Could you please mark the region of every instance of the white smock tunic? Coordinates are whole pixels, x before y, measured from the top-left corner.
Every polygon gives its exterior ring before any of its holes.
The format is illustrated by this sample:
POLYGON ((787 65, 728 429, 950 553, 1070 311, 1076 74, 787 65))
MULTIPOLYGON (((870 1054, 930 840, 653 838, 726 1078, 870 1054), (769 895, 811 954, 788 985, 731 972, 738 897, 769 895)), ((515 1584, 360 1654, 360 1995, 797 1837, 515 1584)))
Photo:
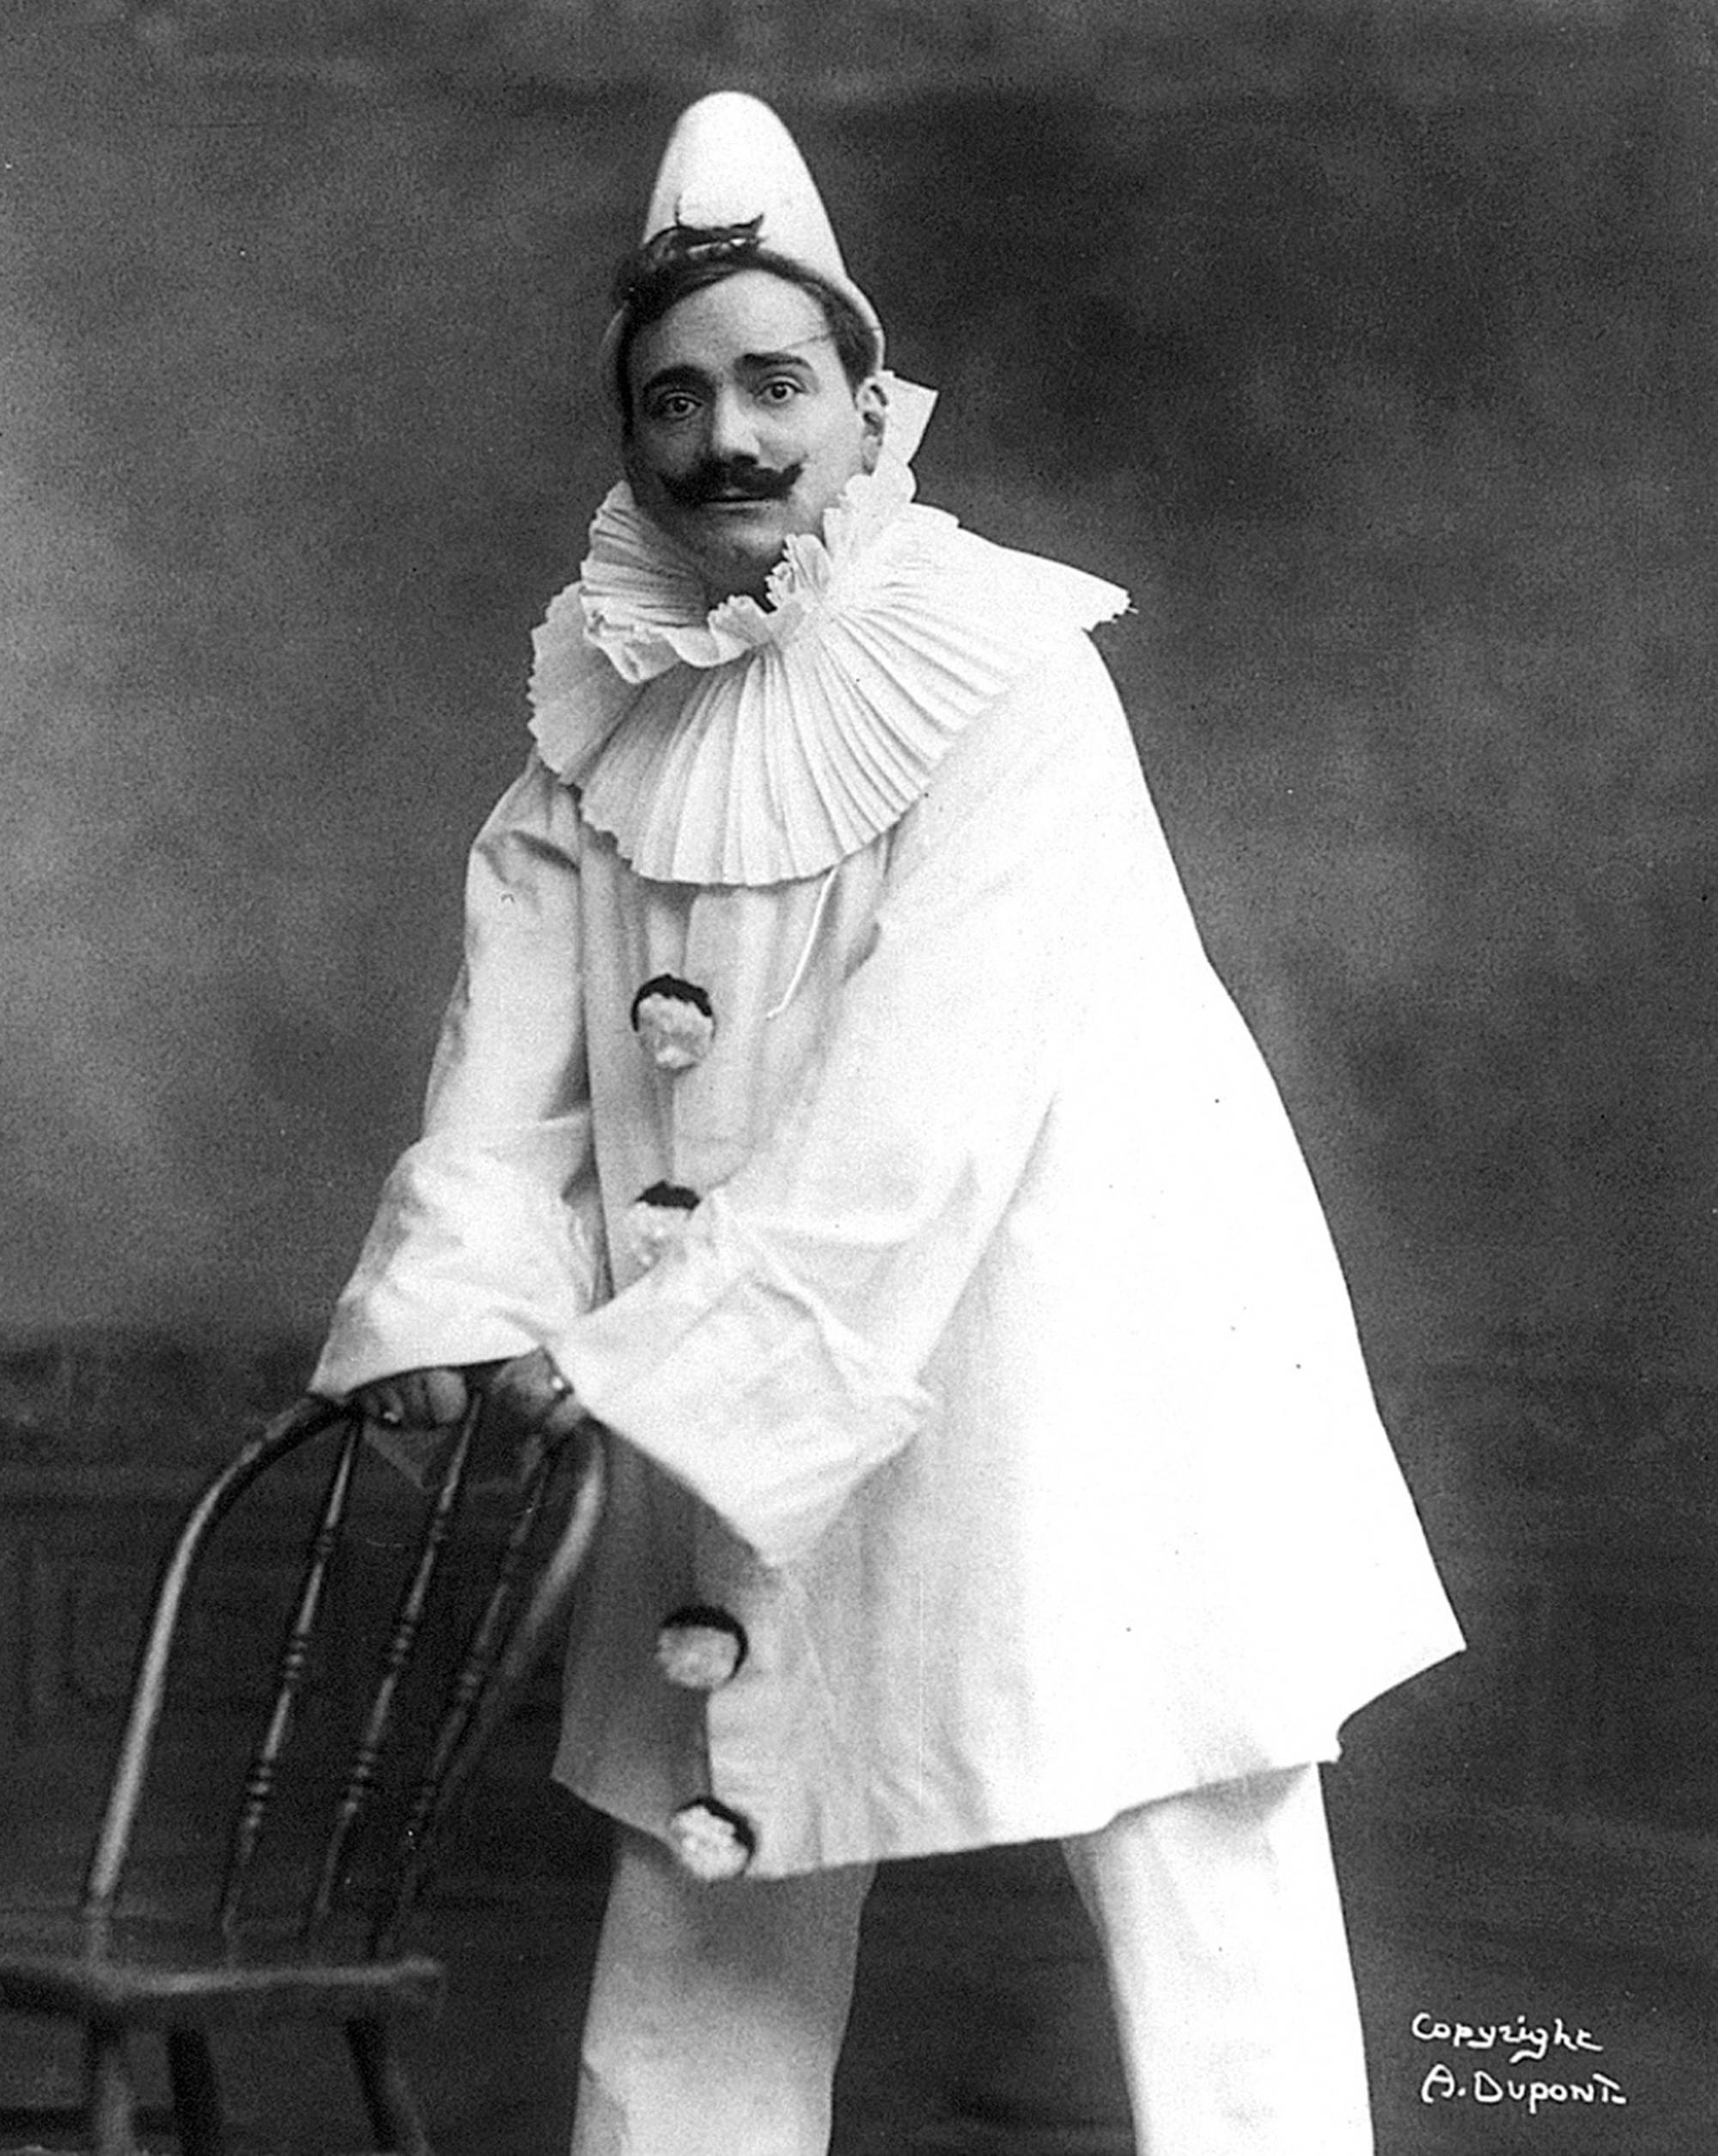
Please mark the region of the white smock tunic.
POLYGON ((435 1060, 423 1137, 396 1166, 313 1383, 331 1396, 411 1367, 481 1362, 545 1347, 610 1434, 612 1495, 571 1641, 558 1776, 602 1812, 667 1839, 706 1795, 737 1818, 757 1876, 1087 1831, 1153 1798, 1334 1754, 1344 1716, 1460 1643, 1372 1395, 1322 1211, 1266 1067, 1207 959, 1144 787, 1124 714, 1086 630, 1126 604, 1112 585, 981 540, 914 501, 907 466, 887 453, 785 557, 765 606, 738 598, 708 613, 692 569, 617 488, 594 522, 590 558, 537 633, 533 758, 476 841, 468 873, 467 957, 435 1060), (686 1605, 718 1606, 744 1628, 738 1672, 707 1695, 668 1682, 655 1655, 661 1620, 686 1605))

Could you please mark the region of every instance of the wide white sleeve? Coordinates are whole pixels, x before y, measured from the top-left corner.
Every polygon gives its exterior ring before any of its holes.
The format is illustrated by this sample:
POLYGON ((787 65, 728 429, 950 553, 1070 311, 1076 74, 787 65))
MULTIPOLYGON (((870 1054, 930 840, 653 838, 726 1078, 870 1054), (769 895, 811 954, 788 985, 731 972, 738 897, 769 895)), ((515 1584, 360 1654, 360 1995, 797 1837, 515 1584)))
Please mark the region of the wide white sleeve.
POLYGON ((534 756, 474 841, 466 870, 465 959, 443 1021, 429 1082, 423 1137, 403 1155, 388 1178, 356 1270, 339 1298, 312 1389, 337 1398, 371 1379, 410 1368, 502 1360, 533 1349, 602 1293, 601 1233, 592 1150, 582 990, 578 816, 571 796, 534 756))
POLYGON ((931 1406, 920 1376, 1021 1181, 1077 1030, 1090 1026, 1130 869, 1138 882, 1144 797, 1136 762, 1107 673, 1083 637, 972 724, 899 830, 868 949, 842 989, 822 1050, 792 1112, 766 1145, 692 1214, 686 1234, 654 1269, 600 1309, 556 1329, 546 1342, 590 1411, 698 1494, 768 1562, 788 1562, 822 1532, 862 1478, 912 1436, 931 1406))

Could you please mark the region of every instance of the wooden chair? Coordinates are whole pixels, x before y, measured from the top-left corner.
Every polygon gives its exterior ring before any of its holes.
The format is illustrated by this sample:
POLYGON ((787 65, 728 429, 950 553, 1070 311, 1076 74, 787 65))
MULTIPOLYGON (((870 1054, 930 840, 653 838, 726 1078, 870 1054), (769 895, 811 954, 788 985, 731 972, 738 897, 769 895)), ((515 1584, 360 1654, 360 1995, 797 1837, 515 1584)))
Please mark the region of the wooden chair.
POLYGON ((604 1496, 600 1450, 565 1446, 522 1473, 509 1458, 484 1479, 479 1400, 420 1495, 370 1453, 360 1419, 307 1399, 253 1440, 204 1489, 186 1518, 157 1586, 105 1809, 76 1909, 0 1917, 0 2010, 81 2024, 88 2075, 82 2113, 7 2113, 27 2134, 78 2126, 95 2156, 139 2156, 129 2039, 144 2031, 165 2037, 173 2126, 186 2156, 221 2156, 228 2146, 210 2036, 296 2019, 343 2030, 378 2150, 430 2156, 430 2141, 393 2042, 395 2023, 436 2010, 445 1986, 442 1964, 400 1944, 442 1824, 545 1652, 558 1642, 604 1496), (272 1700, 258 1716, 223 1832, 224 1861, 198 1871, 178 1851, 173 1871, 219 1882, 210 1910, 183 1912, 155 1881, 120 1900, 167 1695, 169 1660, 195 1603, 191 1592, 214 1531, 241 1495, 266 1472, 308 1497, 314 1519, 307 1550, 290 1574, 272 1700), (354 1617, 378 1605, 380 1640, 365 1677, 351 1670, 354 1617), (348 1724, 338 1750, 325 1724, 348 1724), (316 1815, 308 1835, 295 1821, 306 1809, 316 1815))

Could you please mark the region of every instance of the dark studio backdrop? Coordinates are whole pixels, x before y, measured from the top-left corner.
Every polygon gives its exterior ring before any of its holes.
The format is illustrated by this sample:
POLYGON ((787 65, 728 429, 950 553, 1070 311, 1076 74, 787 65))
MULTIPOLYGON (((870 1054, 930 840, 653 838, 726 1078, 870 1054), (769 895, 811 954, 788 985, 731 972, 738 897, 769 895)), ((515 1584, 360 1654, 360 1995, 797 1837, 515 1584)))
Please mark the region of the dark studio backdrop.
POLYGON ((1718 11, 1701 0, 979 1, 947 8, 639 0, 11 5, 0 15, 1 716, 0 1448, 13 1536, 0 1660, 8 1733, 29 1746, 106 1727, 116 1682, 113 1573, 88 1559, 88 1507, 183 1472, 297 1384, 389 1159, 410 1138, 435 1023, 457 959, 459 859, 522 756, 529 629, 576 564, 613 456, 588 357, 667 128, 685 97, 720 83, 771 95, 800 137, 902 371, 942 390, 920 484, 980 530, 1128 582, 1138 611, 1103 638, 1209 946, 1276 1070, 1329 1207, 1387 1416, 1475 1639, 1471 1655, 1363 1716, 1353 1733, 1347 1832, 1382 1921, 1448 1899, 1461 1918, 1683 1966, 1712 1948, 1718 1263, 1713 545, 1718 378, 1718 11))

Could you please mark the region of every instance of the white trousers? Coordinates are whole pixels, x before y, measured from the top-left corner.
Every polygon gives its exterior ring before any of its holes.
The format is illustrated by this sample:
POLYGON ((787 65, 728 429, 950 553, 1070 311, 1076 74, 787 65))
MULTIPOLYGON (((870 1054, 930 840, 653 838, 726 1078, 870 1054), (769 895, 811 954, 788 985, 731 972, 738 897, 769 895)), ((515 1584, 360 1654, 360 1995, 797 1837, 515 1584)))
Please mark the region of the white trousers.
MULTIPOLYGON (((1206 1788, 1133 1810, 1063 1847, 1104 1950, 1140 2156, 1368 2156, 1372 2145, 1359 2018, 1316 1769, 1309 1766, 1206 1788)), ((873 1870, 861 1867, 778 1880, 700 1885, 650 1838, 623 1831, 598 1957, 584 2038, 572 2156, 826 2156, 832 2084, 851 2001, 861 1915, 873 1870)))

